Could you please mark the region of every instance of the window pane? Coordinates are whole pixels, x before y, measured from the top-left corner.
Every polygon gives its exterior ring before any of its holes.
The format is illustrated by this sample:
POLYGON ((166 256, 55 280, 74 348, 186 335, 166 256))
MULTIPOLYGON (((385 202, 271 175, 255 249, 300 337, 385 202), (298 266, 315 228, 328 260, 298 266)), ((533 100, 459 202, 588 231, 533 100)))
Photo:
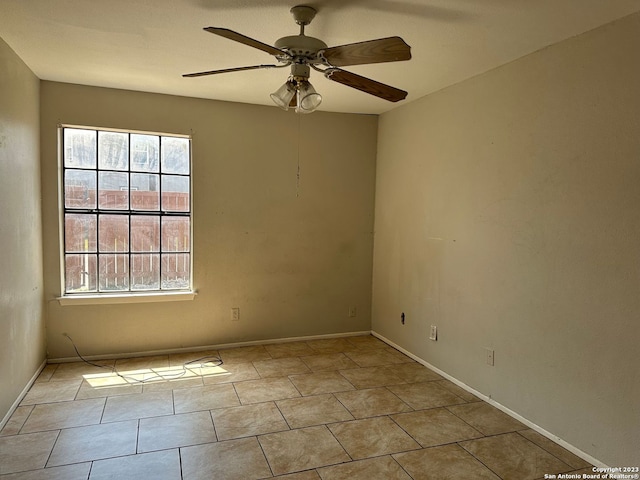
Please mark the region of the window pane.
POLYGON ((100 291, 117 291, 128 290, 129 286, 129 278, 128 274, 129 266, 129 256, 126 254, 103 254, 99 256, 99 287, 100 291))
POLYGON ((190 255, 191 243, 191 221, 190 139, 186 138, 139 133, 106 131, 64 127, 62 133, 62 177, 64 201, 64 293, 155 291, 170 289, 187 289, 191 287, 190 255))
POLYGON ((126 215, 99 215, 99 252, 127 252, 129 248, 129 217, 126 215))
POLYGON ((100 169, 119 170, 128 170, 128 134, 124 133, 108 132, 99 131, 98 134, 98 164, 100 169))
POLYGON ((160 216, 131 216, 131 252, 160 252, 160 216))
POLYGON ((71 254, 65 256, 65 293, 95 292, 97 289, 97 256, 94 254, 71 254))
POLYGON ((190 208, 189 181, 189 177, 162 175, 162 211, 187 212, 190 208))
POLYGON ((189 283, 190 273, 190 254, 185 254, 178 253, 174 254, 162 254, 162 278, 161 289, 185 289, 190 287, 189 283))
POLYGON ((131 290, 160 290, 160 254, 131 254, 131 290))
POLYGON ((121 210, 125 210, 129 208, 129 194, 128 173, 106 172, 100 171, 98 175, 99 191, 98 207, 102 209, 121 210))
POLYGON ((64 178, 64 199, 66 208, 77 208, 96 209, 96 172, 89 170, 66 170, 64 178))
POLYGON ((159 180, 159 176, 153 174, 131 173, 131 210, 137 210, 158 211, 160 207, 159 180))
POLYGON ((131 142, 131 170, 145 172, 159 172, 159 137, 151 135, 131 134, 130 140, 131 142))
POLYGON ((161 247, 163 252, 188 252, 190 249, 190 221, 189 217, 162 217, 162 243, 161 247))
POLYGON ((96 168, 96 131, 92 130, 87 130, 64 128, 64 167, 87 168, 96 168))
POLYGON ((161 137, 162 143, 162 173, 170 173, 187 175, 190 173, 189 164, 189 141, 187 138, 167 137, 161 137))
POLYGON ((65 214, 65 252, 96 252, 96 243, 97 245, 96 230, 97 220, 95 214, 65 214))

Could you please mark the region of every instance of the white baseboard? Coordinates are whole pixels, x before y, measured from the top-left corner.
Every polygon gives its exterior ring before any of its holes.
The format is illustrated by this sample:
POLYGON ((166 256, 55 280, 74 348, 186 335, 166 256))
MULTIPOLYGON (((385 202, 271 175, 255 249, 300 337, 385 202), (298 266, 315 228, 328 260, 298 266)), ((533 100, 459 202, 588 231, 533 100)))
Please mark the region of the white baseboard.
MULTIPOLYGON (((241 347, 246 346, 294 342, 336 338, 354 336, 368 335, 372 332, 368 330, 364 331, 296 337, 291 337, 276 339, 239 342, 190 347, 156 350, 137 352, 128 352, 115 354, 93 355, 82 355, 85 360, 107 360, 125 358, 130 358, 160 355, 187 353, 193 352, 241 347)), ((78 356, 71 357, 51 358, 46 361, 49 363, 66 363, 79 361, 78 356)), ((79 347, 80 353, 82 353, 81 345, 79 347)))
POLYGON ((396 349, 465 390, 474 395, 524 424, 530 428, 563 447, 572 453, 595 466, 605 468, 609 467, 605 464, 557 436, 539 426, 512 410, 508 408, 462 382, 394 343, 375 331, 371 331, 371 334, 396 349))
POLYGON ((40 374, 47 364, 47 360, 45 359, 38 368, 27 384, 23 389, 19 395, 0 422, 0 430, 2 430, 9 420, 36 380, 40 374))

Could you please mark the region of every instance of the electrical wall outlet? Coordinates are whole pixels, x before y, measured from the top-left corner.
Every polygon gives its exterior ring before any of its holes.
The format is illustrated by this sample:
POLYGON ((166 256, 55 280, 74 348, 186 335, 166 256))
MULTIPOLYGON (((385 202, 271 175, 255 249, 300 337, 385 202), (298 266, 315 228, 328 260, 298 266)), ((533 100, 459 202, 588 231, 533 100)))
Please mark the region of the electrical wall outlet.
POLYGON ((486 364, 492 366, 494 366, 494 351, 493 349, 485 348, 486 356, 486 364))
POLYGON ((356 317, 357 313, 357 310, 355 306, 353 306, 349 308, 348 315, 350 317, 356 317))
POLYGON ((433 325, 431 325, 429 339, 433 341, 437 341, 437 326, 433 325))
POLYGON ((240 311, 239 307, 235 307, 231 309, 231 320, 234 321, 239 321, 240 319, 240 311))

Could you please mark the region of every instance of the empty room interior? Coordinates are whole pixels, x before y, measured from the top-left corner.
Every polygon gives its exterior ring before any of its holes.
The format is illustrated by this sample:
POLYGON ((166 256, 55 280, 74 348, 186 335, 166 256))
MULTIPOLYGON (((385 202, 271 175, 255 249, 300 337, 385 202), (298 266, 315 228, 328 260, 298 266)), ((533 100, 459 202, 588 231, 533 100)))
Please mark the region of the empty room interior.
POLYGON ((446 479, 639 478, 640 449, 640 0, 442 1, 311 2, 296 11, 290 2, 164 0, 102 2, 1 0, 0 5, 0 223, 0 479, 111 479, 446 479), (105 138, 128 141, 122 164, 111 164, 105 138), (134 235, 144 222, 157 240, 144 249, 134 235), (155 161, 142 162, 135 143, 155 146, 155 161), (91 233, 72 233, 78 217, 94 219, 91 233), (80 195, 72 176, 93 179, 93 191, 80 195), (76 163, 82 139, 89 139, 88 165, 76 163), (307 36, 312 54, 287 46, 307 36), (123 239, 109 221, 126 222, 123 239))

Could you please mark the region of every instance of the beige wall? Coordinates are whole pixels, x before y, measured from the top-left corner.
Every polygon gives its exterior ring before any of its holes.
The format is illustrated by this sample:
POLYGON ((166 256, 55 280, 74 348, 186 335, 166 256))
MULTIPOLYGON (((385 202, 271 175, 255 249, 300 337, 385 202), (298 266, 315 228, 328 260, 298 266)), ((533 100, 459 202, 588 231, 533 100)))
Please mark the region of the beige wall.
POLYGON ((45 293, 48 311, 47 341, 50 358, 73 357, 71 345, 61 333, 69 333, 83 354, 91 355, 112 354, 370 330, 371 281, 377 116, 319 113, 305 116, 266 107, 48 82, 41 82, 41 134, 45 246, 44 251, 45 293), (124 305, 61 306, 54 300, 60 293, 56 139, 58 123, 121 128, 193 135, 194 247, 194 281, 198 294, 194 301, 124 305), (231 307, 240 307, 240 321, 231 321, 231 307), (357 317, 348 318, 349 306, 357 306, 357 317))
POLYGON ((551 47, 382 115, 379 121, 372 324, 376 332, 592 456, 613 466, 640 464, 640 385, 638 351, 640 338, 640 14, 636 14, 551 47), (495 367, 486 365, 484 347, 495 349, 495 367), (438 326, 438 342, 428 341, 428 327, 438 326), (399 314, 406 312, 406 324, 402 327, 399 314))
POLYGON ((26 66, 4 41, 0 38, 0 246, 2 250, 0 257, 0 423, 45 359, 42 269, 42 250, 40 204, 39 136, 39 80, 26 66))

